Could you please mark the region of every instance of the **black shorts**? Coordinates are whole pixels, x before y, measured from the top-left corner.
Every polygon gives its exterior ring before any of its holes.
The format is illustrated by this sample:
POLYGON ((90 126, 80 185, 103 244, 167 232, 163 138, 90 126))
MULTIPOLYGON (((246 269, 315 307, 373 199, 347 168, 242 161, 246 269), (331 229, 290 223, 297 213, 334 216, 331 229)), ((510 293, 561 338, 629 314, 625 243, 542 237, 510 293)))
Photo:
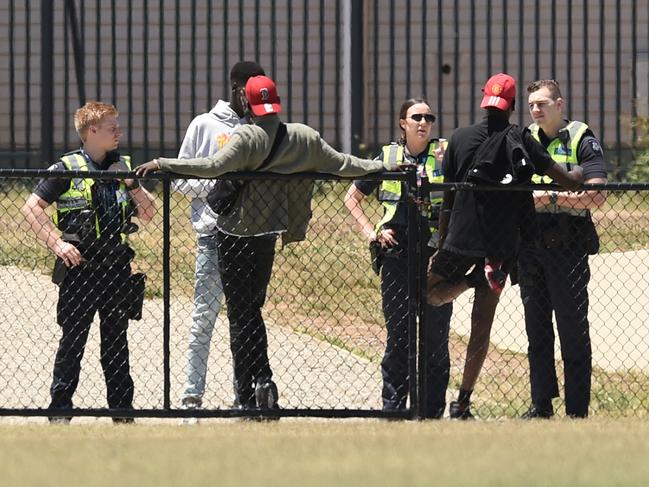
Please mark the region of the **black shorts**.
MULTIPOLYGON (((458 254, 447 250, 440 250, 437 255, 431 269, 432 273, 440 276, 450 283, 455 284, 464 280, 467 273, 471 270, 473 266, 476 266, 484 271, 485 258, 481 257, 475 257, 458 254)), ((507 259, 501 266, 501 270, 509 275, 516 264, 516 259, 507 259)), ((483 286, 488 286, 486 279, 483 286)))
POLYGON ((454 284, 462 281, 469 270, 476 265, 484 268, 484 258, 461 255, 447 250, 440 250, 437 255, 435 261, 432 266, 432 273, 436 274, 442 277, 446 280, 454 284))

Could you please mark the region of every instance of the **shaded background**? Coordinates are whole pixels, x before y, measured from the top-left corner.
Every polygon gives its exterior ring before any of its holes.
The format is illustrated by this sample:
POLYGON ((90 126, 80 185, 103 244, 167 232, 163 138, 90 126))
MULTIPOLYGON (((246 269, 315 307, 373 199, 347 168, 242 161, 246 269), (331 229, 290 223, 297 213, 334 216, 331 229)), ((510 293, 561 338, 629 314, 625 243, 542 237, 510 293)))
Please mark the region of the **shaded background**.
POLYGON ((278 83, 286 120, 311 124, 335 147, 357 153, 369 153, 396 136, 398 107, 406 97, 426 95, 438 117, 436 134, 448 137, 454 128, 479 120, 480 88, 490 74, 506 70, 519 80, 519 105, 513 121, 528 125, 525 85, 536 78, 557 78, 568 101, 568 116, 589 123, 606 148, 613 180, 623 178, 631 162, 638 135, 631 123, 639 115, 648 115, 649 37, 649 0, 547 0, 466 0, 417 2, 388 0, 220 0, 101 0, 22 1, 8 0, 0 8, 0 107, 0 167, 45 167, 63 152, 79 146, 72 122, 73 111, 86 100, 97 99, 117 104, 126 131, 122 145, 139 163, 160 154, 176 154, 188 123, 196 114, 209 110, 218 98, 229 97, 228 71, 238 60, 257 60, 278 83))

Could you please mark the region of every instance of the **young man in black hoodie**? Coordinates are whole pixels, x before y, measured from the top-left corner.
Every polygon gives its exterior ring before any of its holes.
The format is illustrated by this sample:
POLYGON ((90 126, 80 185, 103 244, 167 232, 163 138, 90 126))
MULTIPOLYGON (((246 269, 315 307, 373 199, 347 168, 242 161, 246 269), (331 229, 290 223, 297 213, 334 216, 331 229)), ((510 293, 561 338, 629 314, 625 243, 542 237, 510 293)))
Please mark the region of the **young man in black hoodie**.
MULTIPOLYGON (((533 222, 523 220, 531 208, 530 192, 474 191, 446 191, 440 217, 440 251, 432 258, 429 271, 427 297, 429 304, 440 306, 449 302, 471 287, 475 288, 471 330, 464 373, 458 400, 450 403, 450 417, 456 419, 471 419, 470 398, 488 350, 491 327, 506 275, 516 256, 519 233, 525 232, 533 222)), ((568 189, 575 189, 582 183, 582 174, 578 167, 569 172, 555 163, 533 138, 529 130, 510 124, 509 119, 514 109, 516 89, 515 79, 501 72, 489 78, 483 89, 484 95, 481 105, 488 112, 482 122, 454 131, 443 161, 444 182, 474 182, 478 185, 506 185, 529 182, 532 172, 550 175, 555 182, 568 189), (480 159, 495 141, 503 145, 492 152, 493 161, 480 159)))

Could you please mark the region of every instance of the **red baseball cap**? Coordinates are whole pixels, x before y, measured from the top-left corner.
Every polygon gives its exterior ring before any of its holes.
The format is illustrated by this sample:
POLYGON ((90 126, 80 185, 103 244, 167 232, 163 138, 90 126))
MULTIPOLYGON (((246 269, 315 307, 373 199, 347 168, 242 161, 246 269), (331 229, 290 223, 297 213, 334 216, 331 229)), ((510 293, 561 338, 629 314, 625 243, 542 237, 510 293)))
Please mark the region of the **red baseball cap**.
POLYGON ((480 106, 482 108, 486 108, 490 107, 499 109, 504 111, 509 109, 515 99, 516 93, 516 83, 513 77, 504 73, 500 73, 491 77, 486 83, 483 89, 484 96, 480 106))
POLYGON ((262 116, 279 113, 281 110, 280 99, 277 93, 277 89, 274 80, 262 75, 249 78, 246 84, 245 91, 246 97, 251 107, 253 114, 257 116, 262 116))

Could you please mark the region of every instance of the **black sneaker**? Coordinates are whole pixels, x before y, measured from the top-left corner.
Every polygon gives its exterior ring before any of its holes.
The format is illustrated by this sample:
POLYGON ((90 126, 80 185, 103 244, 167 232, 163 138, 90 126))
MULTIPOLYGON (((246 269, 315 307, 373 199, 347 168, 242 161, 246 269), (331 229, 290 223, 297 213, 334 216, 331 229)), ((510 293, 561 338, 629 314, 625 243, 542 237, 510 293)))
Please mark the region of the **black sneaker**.
POLYGON ((257 384, 255 388, 255 398, 257 409, 278 409, 278 392, 276 384, 271 380, 267 380, 257 384))
POLYGON ((495 262, 489 262, 485 264, 484 270, 486 279, 488 284, 491 291, 497 294, 501 293, 506 283, 507 275, 501 268, 503 263, 500 260, 495 262))
POLYGON ((540 419, 551 419, 554 415, 553 408, 551 404, 549 406, 545 405, 533 404, 520 418, 525 420, 540 419))
POLYGON ((112 420, 113 424, 133 424, 135 423, 135 419, 131 417, 113 417, 112 420))
POLYGON ((571 418, 572 419, 585 419, 588 417, 588 413, 587 412, 585 413, 567 413, 567 417, 571 418))
MULTIPOLYGON (((279 409, 278 400, 278 392, 276 384, 271 380, 267 380, 257 384, 255 388, 255 397, 257 409, 262 410, 279 409)), ((254 418, 254 420, 261 421, 275 421, 279 420, 279 416, 259 416, 254 418)))
POLYGON ((66 425, 70 424, 72 418, 70 417, 49 417, 48 420, 50 425, 66 425))
POLYGON ((466 420, 474 420, 475 418, 471 412, 470 407, 470 403, 461 403, 458 401, 452 401, 449 406, 449 416, 451 419, 466 420))

